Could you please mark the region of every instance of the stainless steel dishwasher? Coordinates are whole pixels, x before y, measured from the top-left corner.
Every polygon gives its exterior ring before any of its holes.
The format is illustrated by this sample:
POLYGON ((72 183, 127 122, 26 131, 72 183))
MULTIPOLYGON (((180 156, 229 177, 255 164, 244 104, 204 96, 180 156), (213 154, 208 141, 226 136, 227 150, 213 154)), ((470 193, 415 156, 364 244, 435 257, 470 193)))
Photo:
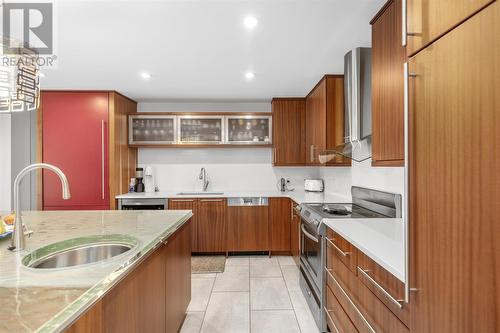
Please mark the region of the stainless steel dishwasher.
POLYGON ((145 198, 138 198, 134 199, 118 199, 118 209, 121 210, 165 210, 169 207, 167 207, 167 199, 145 198))

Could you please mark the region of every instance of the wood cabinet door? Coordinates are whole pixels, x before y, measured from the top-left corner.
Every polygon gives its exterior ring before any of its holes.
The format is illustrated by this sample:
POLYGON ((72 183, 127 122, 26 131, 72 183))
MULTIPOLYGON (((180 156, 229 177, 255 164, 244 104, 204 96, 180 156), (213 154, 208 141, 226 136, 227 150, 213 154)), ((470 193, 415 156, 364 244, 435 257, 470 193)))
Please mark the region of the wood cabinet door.
POLYGON ((269 239, 268 234, 269 230, 268 217, 268 206, 229 206, 227 210, 228 240, 228 251, 269 251, 269 239))
POLYGON ((193 216, 191 219, 191 246, 192 252, 198 252, 198 243, 197 230, 198 220, 197 203, 197 199, 187 199, 168 199, 168 210, 192 210, 193 216))
POLYGON ((407 2, 407 49, 408 55, 412 55, 419 51, 438 38, 483 8, 490 3, 494 2, 494 0, 402 0, 407 2))
MULTIPOLYGON (((292 208, 290 235, 290 243, 292 255, 297 265, 299 265, 300 255, 300 225, 301 219, 299 214, 295 212, 292 208)), ((295 203, 292 203, 292 207, 296 205, 295 203)))
POLYGON ((500 255, 500 224, 498 220, 500 191, 500 96, 499 90, 500 82, 500 2, 497 1, 410 59, 409 70, 417 76, 410 79, 410 157, 410 193, 411 197, 410 220, 412 248, 411 273, 411 287, 417 290, 411 294, 412 312, 412 332, 500 332, 500 273, 499 269, 500 255))
POLYGON ((55 165, 64 172, 69 182, 72 197, 68 200, 62 200, 60 180, 52 171, 43 170, 43 210, 68 210, 72 209, 85 210, 96 210, 109 209, 108 144, 108 92, 43 92, 41 100, 42 120, 42 146, 43 162, 55 165))
POLYGON ((291 213, 291 200, 287 198, 270 198, 269 201, 270 239, 270 247, 271 251, 290 252, 290 239, 291 213))
POLYGON ((198 242, 198 252, 225 252, 227 249, 226 232, 227 234, 226 225, 226 199, 199 199, 197 208, 198 216, 197 236, 198 242))
POLYGON ((322 79, 306 98, 306 165, 319 165, 318 153, 326 148, 326 80, 322 79))
MULTIPOLYGON (((343 75, 326 75, 326 138, 324 139, 326 142, 326 149, 332 149, 344 143, 345 132, 344 127, 345 127, 344 114, 344 80, 343 75)), ((325 165, 330 166, 351 166, 351 160, 339 155, 325 165)), ((315 152, 315 158, 317 159, 321 150, 315 152)))
POLYGON ((161 333, 165 332, 166 323, 165 318, 166 305, 165 288, 166 284, 165 273, 165 253, 163 248, 160 248, 142 263, 104 297, 103 304, 104 332, 150 332, 161 333))
POLYGON ((305 140, 305 98, 282 99, 273 99, 272 103, 273 125, 273 143, 274 147, 273 166, 284 166, 305 165, 306 161, 305 140))
POLYGON ((406 51, 401 42, 402 30, 402 2, 407 0, 394 0, 387 3, 372 22, 372 166, 404 166, 404 74, 403 65, 406 60, 406 51))
POLYGON ((165 295, 166 303, 165 309, 166 327, 165 332, 170 332, 174 333, 179 331, 186 315, 186 310, 189 304, 191 297, 191 232, 192 228, 191 221, 185 224, 169 238, 164 250, 166 281, 165 295))

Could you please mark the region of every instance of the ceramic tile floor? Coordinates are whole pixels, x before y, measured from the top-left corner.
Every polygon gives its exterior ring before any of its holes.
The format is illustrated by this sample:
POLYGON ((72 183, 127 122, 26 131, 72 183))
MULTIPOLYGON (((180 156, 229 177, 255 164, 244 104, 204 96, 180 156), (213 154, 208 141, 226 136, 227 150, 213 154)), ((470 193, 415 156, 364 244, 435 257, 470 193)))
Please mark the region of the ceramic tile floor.
POLYGON ((269 258, 265 256, 253 256, 249 257, 228 257, 226 264, 225 272, 216 274, 192 274, 192 298, 181 333, 300 333, 319 333, 318 329, 299 286, 299 271, 292 257, 281 256, 269 258))

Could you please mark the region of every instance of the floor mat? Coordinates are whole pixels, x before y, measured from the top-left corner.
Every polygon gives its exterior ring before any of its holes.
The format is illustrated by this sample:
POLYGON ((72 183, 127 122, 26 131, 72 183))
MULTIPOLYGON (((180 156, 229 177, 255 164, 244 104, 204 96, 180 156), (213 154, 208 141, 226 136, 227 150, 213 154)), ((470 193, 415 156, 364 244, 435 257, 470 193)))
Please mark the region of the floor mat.
POLYGON ((220 256, 193 256, 191 259, 191 269, 193 274, 219 273, 224 272, 225 269, 226 257, 222 255, 220 256))

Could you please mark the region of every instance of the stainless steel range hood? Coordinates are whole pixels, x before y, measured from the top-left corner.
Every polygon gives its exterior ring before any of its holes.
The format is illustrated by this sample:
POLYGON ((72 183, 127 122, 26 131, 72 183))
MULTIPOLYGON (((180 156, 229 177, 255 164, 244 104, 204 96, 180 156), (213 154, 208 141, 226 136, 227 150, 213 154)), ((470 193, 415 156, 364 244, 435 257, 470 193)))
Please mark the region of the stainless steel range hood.
POLYGON ((345 130, 345 143, 330 150, 320 152, 319 159, 321 163, 326 163, 331 160, 337 155, 342 155, 355 161, 360 162, 371 158, 371 55, 371 48, 356 48, 347 53, 344 58, 344 101, 345 122, 344 126, 345 130))

